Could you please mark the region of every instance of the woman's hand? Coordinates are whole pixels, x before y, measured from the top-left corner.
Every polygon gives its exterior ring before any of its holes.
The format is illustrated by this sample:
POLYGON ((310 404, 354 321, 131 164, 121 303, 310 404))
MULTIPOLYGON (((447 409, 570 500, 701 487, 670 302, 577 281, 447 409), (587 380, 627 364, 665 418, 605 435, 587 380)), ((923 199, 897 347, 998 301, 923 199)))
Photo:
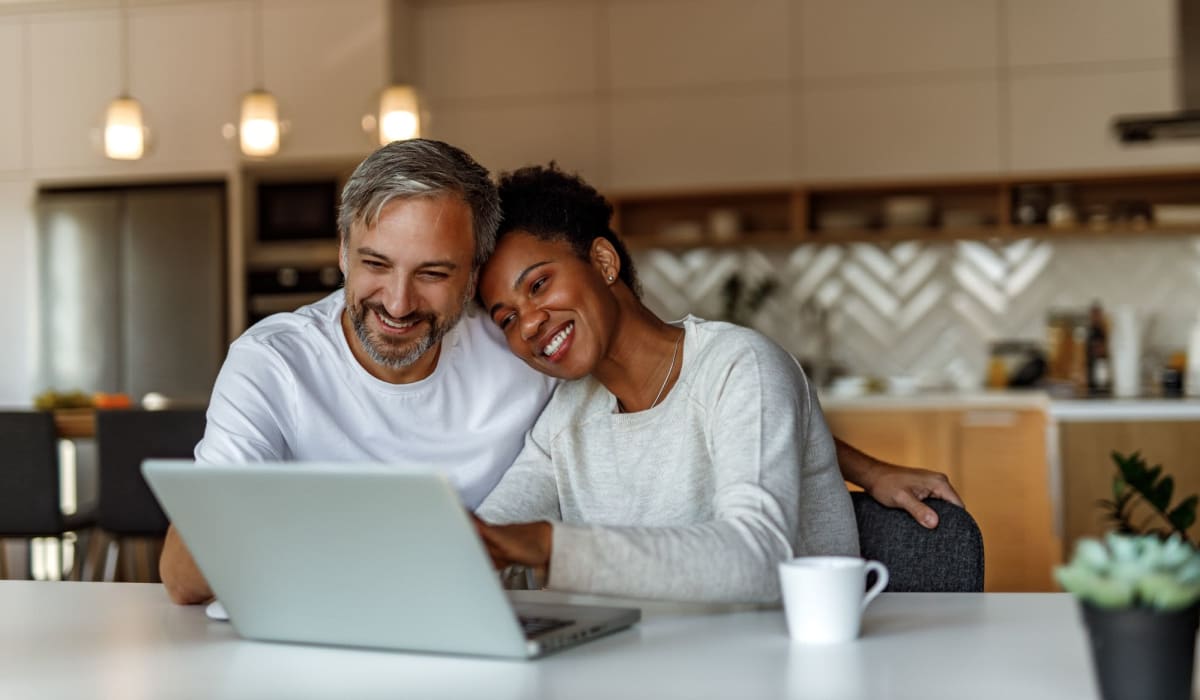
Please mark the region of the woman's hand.
POLYGON ((549 564, 552 548, 552 528, 549 522, 544 521, 504 525, 491 525, 472 515, 476 527, 487 548, 495 567, 501 569, 514 564, 530 567, 544 574, 549 564))
POLYGON ((880 462, 876 467, 869 485, 863 485, 868 494, 883 505, 894 508, 902 508, 926 528, 935 528, 938 523, 937 513, 922 502, 925 498, 936 497, 962 507, 962 501, 944 474, 923 469, 903 467, 880 462))
POLYGON ((938 526, 938 514, 922 502, 925 498, 936 497, 964 508, 962 501, 944 474, 923 469, 904 467, 879 460, 864 453, 835 437, 837 457, 844 479, 860 487, 875 500, 887 507, 904 509, 924 527, 932 529, 938 526))

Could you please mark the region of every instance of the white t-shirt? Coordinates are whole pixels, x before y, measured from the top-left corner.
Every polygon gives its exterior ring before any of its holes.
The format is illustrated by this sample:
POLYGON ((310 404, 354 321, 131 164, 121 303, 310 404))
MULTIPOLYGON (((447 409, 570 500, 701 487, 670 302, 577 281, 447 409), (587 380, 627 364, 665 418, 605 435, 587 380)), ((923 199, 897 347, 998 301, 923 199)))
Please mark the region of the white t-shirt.
POLYGON ((353 355, 340 323, 345 293, 340 289, 320 301, 293 312, 273 315, 250 328, 232 344, 212 391, 204 437, 194 451, 198 463, 236 463, 266 461, 384 462, 403 468, 440 468, 448 475, 469 508, 476 507, 500 479, 522 447, 524 436, 544 407, 554 387, 554 380, 533 370, 510 353, 498 329, 473 304, 442 340, 440 360, 431 376, 410 384, 391 384, 369 374, 353 355))

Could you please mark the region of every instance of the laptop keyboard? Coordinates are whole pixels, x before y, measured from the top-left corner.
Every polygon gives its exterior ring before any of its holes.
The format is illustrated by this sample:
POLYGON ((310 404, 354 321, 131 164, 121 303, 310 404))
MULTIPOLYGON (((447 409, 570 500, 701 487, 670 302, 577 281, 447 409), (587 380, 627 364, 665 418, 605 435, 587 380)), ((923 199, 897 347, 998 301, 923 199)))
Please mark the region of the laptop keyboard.
POLYGON ((566 620, 554 618, 525 616, 519 616, 518 618, 526 637, 531 639, 540 635, 575 624, 573 620, 566 620))

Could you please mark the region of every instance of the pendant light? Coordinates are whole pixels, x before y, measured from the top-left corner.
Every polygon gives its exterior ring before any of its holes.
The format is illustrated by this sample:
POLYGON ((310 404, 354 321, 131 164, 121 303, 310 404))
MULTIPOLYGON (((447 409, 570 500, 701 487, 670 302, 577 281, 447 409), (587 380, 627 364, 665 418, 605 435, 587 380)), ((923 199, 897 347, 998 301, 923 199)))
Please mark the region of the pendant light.
POLYGON ((392 84, 381 93, 378 120, 378 128, 380 145, 385 145, 393 141, 416 138, 420 136, 420 119, 416 89, 412 85, 392 84))
POLYGON ((120 37, 119 41, 120 55, 121 87, 120 95, 107 106, 103 138, 105 156, 115 160, 140 160, 145 154, 147 132, 140 103, 129 95, 129 79, 128 0, 122 0, 120 8, 120 37))
POLYGON ((255 89, 245 94, 242 100, 239 132, 241 153, 251 157, 269 157, 277 154, 280 148, 280 124, 278 103, 275 97, 263 88, 263 51, 262 4, 261 0, 254 0, 252 15, 252 53, 255 85, 255 89))
POLYGON ((411 73, 412 22, 413 14, 406 0, 394 0, 388 4, 389 44, 389 61, 388 70, 392 82, 380 94, 376 113, 367 115, 363 120, 363 126, 366 131, 375 132, 380 146, 395 141, 421 137, 421 120, 418 95, 415 87, 402 79, 411 73))

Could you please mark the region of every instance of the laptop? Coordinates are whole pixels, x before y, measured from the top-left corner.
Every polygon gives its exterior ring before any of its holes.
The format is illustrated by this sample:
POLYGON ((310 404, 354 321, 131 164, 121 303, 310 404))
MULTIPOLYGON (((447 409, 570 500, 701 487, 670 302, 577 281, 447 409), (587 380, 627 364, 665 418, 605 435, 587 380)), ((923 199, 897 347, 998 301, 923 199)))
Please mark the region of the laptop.
POLYGON ((516 658, 534 658, 629 627, 640 619, 639 609, 512 603, 503 589, 489 557, 453 487, 444 475, 433 471, 414 473, 379 464, 313 463, 198 464, 185 460, 147 460, 142 467, 144 476, 241 636, 251 639, 516 658))

